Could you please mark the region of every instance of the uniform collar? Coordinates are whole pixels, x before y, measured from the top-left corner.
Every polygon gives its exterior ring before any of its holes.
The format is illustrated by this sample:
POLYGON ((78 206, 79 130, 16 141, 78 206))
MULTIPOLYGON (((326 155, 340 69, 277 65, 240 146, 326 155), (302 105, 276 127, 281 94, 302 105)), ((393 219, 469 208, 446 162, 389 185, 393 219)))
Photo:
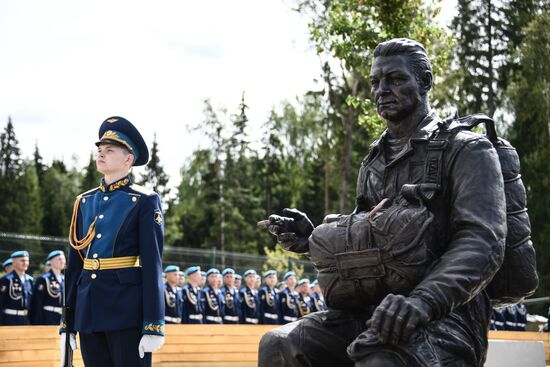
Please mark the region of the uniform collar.
POLYGON ((131 179, 127 176, 124 177, 114 182, 107 186, 104 179, 102 179, 99 188, 102 192, 112 192, 117 190, 123 187, 127 186, 131 184, 131 179))

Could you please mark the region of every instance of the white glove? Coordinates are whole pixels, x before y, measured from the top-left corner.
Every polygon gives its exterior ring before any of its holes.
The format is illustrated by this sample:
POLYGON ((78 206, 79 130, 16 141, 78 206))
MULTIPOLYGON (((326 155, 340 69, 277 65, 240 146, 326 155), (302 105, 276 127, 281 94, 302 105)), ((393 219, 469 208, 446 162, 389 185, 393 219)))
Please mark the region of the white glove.
POLYGON ((164 336, 154 335, 144 334, 141 339, 138 348, 140 358, 144 358, 145 352, 152 352, 160 348, 164 343, 164 336))
POLYGON ((61 366, 64 366, 65 362, 64 360, 65 356, 66 336, 69 335, 70 337, 70 341, 69 339, 70 346, 73 351, 77 349, 76 335, 75 333, 71 333, 67 334, 68 333, 62 333, 60 336, 60 342, 61 362, 61 366))

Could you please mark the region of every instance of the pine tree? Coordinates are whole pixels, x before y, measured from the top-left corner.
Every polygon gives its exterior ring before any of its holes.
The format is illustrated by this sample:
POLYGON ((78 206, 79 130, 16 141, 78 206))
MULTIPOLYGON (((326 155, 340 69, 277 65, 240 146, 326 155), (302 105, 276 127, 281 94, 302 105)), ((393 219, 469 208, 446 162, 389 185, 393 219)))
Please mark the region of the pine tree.
POLYGON ((68 175, 60 169, 60 164, 53 165, 46 170, 44 176, 41 191, 43 206, 43 220, 42 222, 43 234, 55 236, 66 236, 68 233, 76 189, 68 175))
POLYGON ((39 179, 37 174, 37 170, 34 165, 33 161, 26 161, 23 165, 23 170, 24 172, 17 181, 17 186, 18 188, 17 195, 14 199, 20 212, 20 216, 14 219, 17 224, 17 232, 33 234, 42 234, 42 228, 43 210, 40 192, 39 179))
POLYGON ((151 151, 150 159, 145 169, 145 173, 141 174, 140 183, 152 189, 156 192, 162 197, 168 196, 170 190, 167 186, 169 180, 169 176, 165 172, 163 167, 160 163, 159 152, 158 145, 155 132, 152 148, 151 151))
POLYGON ((98 186, 101 179, 101 174, 97 171, 93 152, 92 154, 91 152, 90 157, 88 164, 85 169, 84 172, 82 183, 80 187, 80 192, 84 192, 98 186))
POLYGON ((43 163, 43 158, 40 153, 39 150, 38 145, 39 144, 35 143, 35 149, 33 154, 34 164, 34 165, 39 182, 39 184, 41 184, 46 167, 43 163))
POLYGON ((17 182, 23 171, 21 160, 21 156, 11 117, 9 117, 5 130, 0 135, 0 231, 17 232, 20 226, 21 213, 21 209, 18 205, 16 200, 19 190, 17 186, 17 182))
POLYGON ((516 58, 520 61, 508 90, 515 119, 510 129, 510 141, 517 149, 521 162, 521 172, 527 191, 527 202, 532 228, 532 237, 537 253, 537 266, 541 278, 537 294, 541 296, 548 294, 550 290, 550 253, 548 249, 550 237, 550 134, 548 122, 550 121, 550 66, 548 62, 550 58, 550 16, 547 12, 535 17, 528 27, 524 28, 525 36, 516 58))

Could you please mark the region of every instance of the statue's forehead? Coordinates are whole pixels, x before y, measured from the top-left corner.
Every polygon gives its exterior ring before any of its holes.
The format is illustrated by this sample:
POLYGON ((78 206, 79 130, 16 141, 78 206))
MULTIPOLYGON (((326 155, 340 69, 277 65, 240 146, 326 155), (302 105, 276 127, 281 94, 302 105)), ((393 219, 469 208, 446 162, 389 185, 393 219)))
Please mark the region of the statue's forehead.
POLYGON ((409 70, 408 65, 409 61, 407 55, 392 55, 390 56, 379 56, 375 58, 371 68, 371 76, 382 75, 388 74, 394 72, 408 72, 409 70))

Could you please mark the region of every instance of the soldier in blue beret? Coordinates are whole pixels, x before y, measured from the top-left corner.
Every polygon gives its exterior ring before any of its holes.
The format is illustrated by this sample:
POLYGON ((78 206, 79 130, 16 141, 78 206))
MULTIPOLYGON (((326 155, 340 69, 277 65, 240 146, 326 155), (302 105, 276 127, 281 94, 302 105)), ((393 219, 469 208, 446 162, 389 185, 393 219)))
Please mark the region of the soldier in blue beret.
POLYGON ((284 274, 283 279, 286 284, 286 288, 279 293, 279 304, 280 310, 279 312, 280 320, 279 320, 281 324, 286 324, 298 320, 299 314, 298 305, 298 295, 294 288, 296 284, 296 273, 292 271, 289 271, 284 274))
POLYGON ((33 290, 33 295, 31 303, 31 323, 34 325, 59 325, 61 320, 63 303, 63 291, 64 277, 62 272, 65 267, 66 258, 63 251, 56 250, 49 253, 45 261, 50 263, 50 270, 36 279, 33 290))
POLYGON ((277 283, 277 272, 274 270, 269 270, 263 274, 265 285, 259 290, 260 306, 260 324, 279 324, 279 304, 278 306, 279 298, 275 286, 277 283))
POLYGON ((13 270, 0 280, 0 325, 29 325, 29 310, 31 301, 33 281, 32 277, 26 274, 29 264, 29 253, 26 251, 16 251, 9 256, 12 260, 13 270))
POLYGON ((235 273, 234 275, 235 283, 234 285, 237 290, 240 290, 242 286, 242 276, 239 274, 235 273))
POLYGON ((207 275, 205 271, 201 271, 201 278, 199 284, 200 289, 203 289, 207 284, 207 275))
POLYGON ((202 307, 199 301, 199 296, 200 290, 199 285, 202 275, 200 266, 192 266, 187 269, 186 274, 189 282, 183 287, 183 299, 184 303, 183 310, 183 318, 182 323, 187 324, 203 324, 203 314, 202 307))
MULTIPOLYGON (((76 348, 75 333, 80 332, 82 357, 86 366, 151 366, 151 352, 161 347, 164 342, 164 307, 162 271, 162 256, 164 236, 164 221, 161 200, 158 194, 149 189, 132 183, 128 175, 131 167, 145 165, 149 158, 148 148, 138 130, 126 119, 115 116, 105 120, 100 127, 96 161, 97 170, 104 175, 100 186, 76 196, 70 230, 70 248, 66 278, 66 304, 68 315, 61 330, 71 336, 71 346, 76 348)), ((65 345, 64 341, 61 345, 63 356, 65 345)))
POLYGON ((297 285, 296 290, 298 294, 298 308, 300 317, 304 317, 312 312, 312 304, 311 299, 309 295, 310 290, 309 287, 309 280, 305 278, 298 281, 297 285))
POLYGON ((255 287, 257 276, 256 270, 250 269, 243 274, 245 285, 240 289, 239 293, 241 300, 241 324, 258 324, 260 316, 260 306, 259 301, 258 292, 255 287))
POLYGON ((13 271, 13 261, 10 257, 3 262, 2 266, 4 273, 4 274, 2 277, 2 278, 13 271))
POLYGON ((203 311, 204 319, 206 324, 223 324, 224 304, 223 296, 218 286, 219 284, 218 278, 220 274, 219 269, 211 268, 206 272, 207 284, 200 292, 200 298, 199 298, 203 311))
POLYGON ((516 327, 515 331, 526 331, 527 321, 527 310, 526 306, 522 303, 520 302, 520 303, 516 304, 516 327))
POLYGON ((164 319, 167 324, 180 324, 182 320, 183 310, 183 300, 181 291, 177 287, 177 283, 179 275, 179 267, 172 265, 170 265, 165 268, 164 272, 166 275, 166 280, 164 289, 165 301, 165 315, 164 319))
POLYGON ((178 272, 177 284, 177 288, 181 291, 183 288, 185 284, 185 272, 181 271, 178 272))
POLYGON ((225 304, 224 305, 224 309, 223 324, 238 324, 240 319, 241 303, 238 290, 235 286, 235 270, 231 268, 227 268, 222 271, 223 281, 223 286, 221 289, 225 304))
POLYGON ((312 303, 312 312, 323 311, 329 310, 325 303, 323 294, 317 280, 314 280, 311 284, 310 286, 311 290, 311 295, 310 295, 312 303))

